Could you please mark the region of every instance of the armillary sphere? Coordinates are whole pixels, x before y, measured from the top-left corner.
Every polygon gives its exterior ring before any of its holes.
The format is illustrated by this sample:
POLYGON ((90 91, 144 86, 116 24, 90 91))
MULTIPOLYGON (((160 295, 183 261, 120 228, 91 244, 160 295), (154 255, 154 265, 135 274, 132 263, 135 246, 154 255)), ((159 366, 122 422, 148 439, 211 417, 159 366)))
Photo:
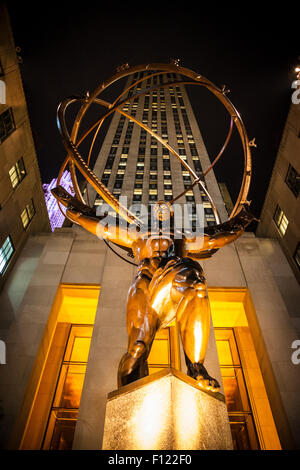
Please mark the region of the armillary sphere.
MULTIPOLYGON (((84 96, 71 96, 66 98, 60 103, 57 113, 57 124, 60 131, 67 154, 59 173, 57 181, 58 186, 65 169, 68 165, 76 197, 85 204, 77 179, 76 168, 103 199, 107 203, 124 219, 129 223, 139 225, 139 219, 119 202, 89 167, 90 161, 96 138, 105 119, 113 113, 118 112, 144 129, 154 138, 167 148, 170 154, 179 160, 181 164, 189 173, 192 179, 192 184, 165 205, 171 204, 197 184, 202 188, 211 203, 217 225, 222 223, 215 205, 205 186, 204 179, 220 158, 228 144, 235 124, 241 140, 243 150, 244 168, 240 191, 229 219, 235 216, 240 210, 243 204, 248 204, 247 199, 251 178, 252 169, 250 148, 251 144, 248 139, 244 124, 238 112, 227 96, 228 90, 218 87, 206 78, 187 68, 179 66, 176 60, 171 63, 155 63, 132 66, 126 64, 118 68, 115 74, 102 83, 95 91, 84 96), (202 174, 197 174, 177 152, 160 136, 145 124, 121 109, 123 105, 141 96, 158 89, 173 87, 179 85, 194 85, 207 88, 226 108, 230 116, 229 130, 225 141, 220 151, 209 167, 202 174), (101 94, 111 85, 121 79, 132 74, 143 71, 148 71, 147 75, 136 81, 121 93, 113 103, 109 103, 101 98, 101 94), (126 98, 127 92, 138 84, 152 77, 170 73, 179 74, 182 79, 156 84, 126 98), (107 109, 99 119, 80 135, 79 133, 82 120, 92 104, 96 104, 107 109), (65 115, 67 108, 74 103, 82 103, 70 133, 67 129, 65 115), (94 133, 86 161, 82 156, 79 149, 81 144, 93 131, 94 133)), ((58 202, 61 211, 62 209, 58 202)))

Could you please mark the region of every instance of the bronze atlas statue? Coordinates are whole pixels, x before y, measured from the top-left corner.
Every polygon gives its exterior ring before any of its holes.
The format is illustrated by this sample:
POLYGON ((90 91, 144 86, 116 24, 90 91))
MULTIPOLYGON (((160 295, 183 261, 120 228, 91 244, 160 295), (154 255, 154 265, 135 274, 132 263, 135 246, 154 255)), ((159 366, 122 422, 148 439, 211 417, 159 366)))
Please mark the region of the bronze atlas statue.
POLYGON ((156 332, 176 319, 179 329, 187 366, 187 374, 196 380, 201 388, 213 391, 220 389, 217 380, 211 377, 204 366, 210 328, 210 308, 205 277, 198 260, 211 257, 220 248, 238 238, 254 218, 249 211, 247 198, 251 177, 251 146, 254 142, 249 142, 241 117, 227 97, 228 90, 219 88, 202 76, 178 65, 178 60, 168 64, 156 63, 130 67, 127 63, 120 67, 113 76, 99 86, 93 93, 80 97, 73 96, 63 100, 58 109, 57 120, 67 155, 59 173, 57 187, 52 191, 67 218, 105 241, 119 246, 135 259, 137 266, 137 273, 128 294, 127 314, 128 347, 120 362, 118 372, 118 387, 122 386, 148 375, 147 360, 156 332), (115 111, 123 115, 145 130, 162 144, 181 164, 193 179, 192 184, 181 194, 171 201, 158 201, 154 207, 154 218, 157 223, 148 227, 148 216, 146 222, 129 210, 106 187, 89 167, 91 155, 96 137, 105 119, 115 111), (229 131, 223 147, 208 169, 198 175, 177 152, 158 134, 124 110, 124 104, 156 89, 181 85, 195 85, 205 87, 215 95, 226 108, 231 118, 229 131), (217 209, 206 188, 204 178, 219 159, 227 145, 233 129, 234 123, 241 139, 244 158, 244 169, 241 187, 235 206, 227 221, 221 222, 217 209), (176 237, 173 205, 176 200, 197 184, 201 186, 210 201, 216 221, 215 225, 203 228, 198 232, 187 231, 176 237), (99 215, 83 198, 76 176, 76 169, 115 212, 116 216, 105 214, 99 215), (102 92, 118 80, 135 73, 146 72, 141 79, 134 81, 112 104, 100 98, 102 92), (103 107, 107 110, 97 121, 79 136, 81 122, 92 103, 103 107), (135 94, 127 92, 137 84, 157 75, 164 75, 168 80, 154 85, 150 88, 141 88, 135 94), (67 129, 65 118, 66 108, 73 103, 81 104, 71 132, 67 129), (61 177, 68 164, 70 169, 75 195, 71 195, 59 185, 61 177), (94 131, 94 135, 86 162, 81 156, 79 146, 94 131), (170 74, 176 74, 181 78, 169 80, 170 74))

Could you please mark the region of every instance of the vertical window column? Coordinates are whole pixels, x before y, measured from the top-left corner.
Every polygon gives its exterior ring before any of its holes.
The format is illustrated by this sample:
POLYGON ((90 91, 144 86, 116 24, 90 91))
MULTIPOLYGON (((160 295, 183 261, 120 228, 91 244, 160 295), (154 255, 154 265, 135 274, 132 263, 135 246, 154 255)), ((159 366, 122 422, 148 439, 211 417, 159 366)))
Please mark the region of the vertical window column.
POLYGON ((10 236, 8 236, 0 248, 0 275, 3 275, 8 264, 14 252, 14 247, 11 240, 10 236))

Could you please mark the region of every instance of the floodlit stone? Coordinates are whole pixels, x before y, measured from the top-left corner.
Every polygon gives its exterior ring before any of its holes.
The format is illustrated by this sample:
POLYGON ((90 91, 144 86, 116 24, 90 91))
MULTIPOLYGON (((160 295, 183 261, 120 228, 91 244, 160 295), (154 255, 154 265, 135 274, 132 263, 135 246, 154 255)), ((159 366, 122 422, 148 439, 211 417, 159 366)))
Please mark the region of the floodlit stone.
POLYGON ((109 394, 107 402, 103 443, 103 450, 232 450, 232 441, 228 415, 223 394, 204 391, 198 387, 197 382, 179 371, 168 368, 135 382, 109 394))

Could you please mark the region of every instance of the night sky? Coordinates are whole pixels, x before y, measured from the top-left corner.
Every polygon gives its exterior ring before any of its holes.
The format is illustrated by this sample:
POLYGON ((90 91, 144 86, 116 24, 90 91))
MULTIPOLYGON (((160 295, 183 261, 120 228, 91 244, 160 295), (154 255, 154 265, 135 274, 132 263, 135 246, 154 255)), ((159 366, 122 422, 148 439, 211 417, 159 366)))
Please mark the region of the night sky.
MULTIPOLYGON (((65 154, 56 125, 56 108, 62 98, 74 94, 82 94, 94 88, 113 73, 117 66, 127 62, 131 65, 150 62, 167 62, 172 58, 180 58, 180 64, 197 72, 220 86, 224 84, 231 90, 229 97, 242 116, 249 138, 256 138, 257 148, 253 150, 253 178, 249 198, 252 202, 252 211, 259 217, 290 103, 292 91, 291 84, 296 78, 293 70, 300 54, 297 11, 288 3, 279 10, 269 9, 261 1, 262 9, 249 2, 236 7, 230 2, 220 8, 218 3, 208 2, 212 5, 203 9, 203 2, 107 2, 106 7, 102 1, 87 7, 88 2, 52 2, 35 4, 10 0, 8 4, 16 45, 20 47, 23 62, 20 66, 43 183, 48 182, 57 175, 65 154)), ((206 91, 189 87, 188 92, 209 154, 213 159, 222 146, 228 130, 229 117, 213 96, 206 91)), ((232 198, 236 197, 240 185, 242 154, 236 132, 227 150, 215 169, 217 179, 227 183, 232 198)))

